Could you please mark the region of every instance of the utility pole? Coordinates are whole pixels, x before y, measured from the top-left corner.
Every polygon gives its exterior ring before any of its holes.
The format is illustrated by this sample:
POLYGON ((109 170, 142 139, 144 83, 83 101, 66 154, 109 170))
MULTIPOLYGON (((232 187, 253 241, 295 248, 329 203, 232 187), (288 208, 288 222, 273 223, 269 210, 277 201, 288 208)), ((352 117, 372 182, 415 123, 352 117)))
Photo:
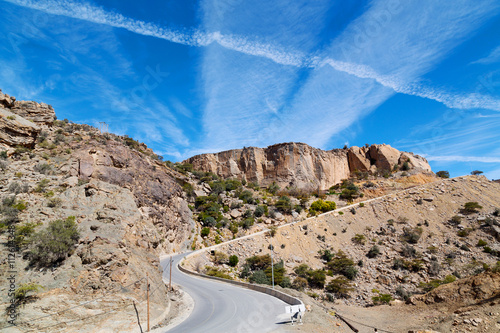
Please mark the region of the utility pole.
POLYGON ((147 277, 146 276, 147 282, 147 332, 151 331, 150 330, 150 309, 149 294, 150 286, 149 281, 149 277, 148 273, 146 273, 147 277))
POLYGON ((169 284, 169 291, 172 291, 171 281, 172 279, 172 268, 173 260, 171 255, 170 257, 170 268, 169 275, 170 273, 169 284))

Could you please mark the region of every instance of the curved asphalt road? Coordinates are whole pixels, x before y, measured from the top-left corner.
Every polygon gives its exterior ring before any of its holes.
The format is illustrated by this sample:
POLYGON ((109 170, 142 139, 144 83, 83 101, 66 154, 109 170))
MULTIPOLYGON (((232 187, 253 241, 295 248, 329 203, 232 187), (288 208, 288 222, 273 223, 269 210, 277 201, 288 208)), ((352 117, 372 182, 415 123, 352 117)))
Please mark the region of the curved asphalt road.
MULTIPOLYGON (((197 277, 183 273, 177 267, 178 263, 186 254, 181 254, 173 257, 172 282, 181 286, 193 299, 195 304, 191 315, 183 322, 172 328, 167 332, 213 333, 233 332, 241 333, 254 332, 268 332, 283 328, 283 322, 290 318, 285 312, 286 303, 274 297, 258 292, 238 287, 225 283, 197 277)), ((164 277, 168 281, 169 273, 169 258, 165 258, 161 261, 164 277)))

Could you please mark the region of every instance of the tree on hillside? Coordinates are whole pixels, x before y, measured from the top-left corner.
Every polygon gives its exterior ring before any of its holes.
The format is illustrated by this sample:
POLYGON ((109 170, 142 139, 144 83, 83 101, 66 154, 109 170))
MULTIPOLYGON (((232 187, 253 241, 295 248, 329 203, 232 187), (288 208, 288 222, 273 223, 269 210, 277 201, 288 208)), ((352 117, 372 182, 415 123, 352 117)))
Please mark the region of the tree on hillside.
POLYGON ((475 170, 471 172, 471 175, 478 175, 483 174, 483 171, 477 170, 475 170))
POLYGON ((450 176, 449 172, 447 171, 439 171, 435 174, 439 177, 444 178, 449 178, 450 176))

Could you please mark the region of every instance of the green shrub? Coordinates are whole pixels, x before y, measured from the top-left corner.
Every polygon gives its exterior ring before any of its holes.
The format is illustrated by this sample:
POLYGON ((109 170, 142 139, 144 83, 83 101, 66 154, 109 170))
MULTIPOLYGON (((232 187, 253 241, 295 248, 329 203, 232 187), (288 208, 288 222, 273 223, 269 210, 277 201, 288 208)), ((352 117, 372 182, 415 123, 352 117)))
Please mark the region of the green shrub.
POLYGON ((462 217, 457 215, 455 215, 450 219, 450 223, 454 225, 459 225, 461 223, 462 217))
POLYGON ((224 271, 219 269, 215 267, 211 267, 207 266, 206 269, 206 273, 204 274, 211 276, 225 279, 230 280, 234 279, 224 271))
POLYGON ((327 262, 331 261, 335 256, 330 250, 326 249, 324 250, 319 250, 318 253, 319 254, 321 259, 327 262))
POLYGON ((33 223, 26 223, 22 225, 16 225, 15 228, 15 236, 14 241, 16 245, 16 246, 20 248, 29 244, 29 240, 35 231, 37 224, 33 223))
POLYGON ((389 304, 393 299, 391 294, 379 294, 377 295, 372 297, 372 300, 375 305, 380 304, 389 304))
POLYGON ((6 150, 2 150, 0 153, 0 158, 3 159, 7 159, 8 157, 7 151, 6 150))
POLYGON ((333 274, 339 274, 343 275, 352 281, 357 275, 357 271, 354 264, 353 260, 347 257, 347 256, 343 251, 339 250, 333 259, 326 264, 328 268, 332 271, 333 274))
POLYGON ((194 195, 194 190, 193 186, 189 183, 185 183, 182 187, 184 191, 188 197, 193 197, 194 195))
POLYGON ((460 237, 467 237, 472 231, 472 229, 470 228, 465 228, 457 232, 457 235, 460 237))
POLYGON ((60 198, 54 197, 52 198, 50 198, 47 202, 47 206, 52 208, 59 207, 61 205, 62 201, 60 198))
POLYGON ((307 279, 310 287, 313 288, 317 288, 321 289, 325 287, 324 286, 326 279, 326 272, 323 270, 318 269, 316 270, 309 270, 307 273, 307 279))
POLYGON ((275 183, 277 182, 273 182, 273 183, 269 185, 267 189, 271 194, 275 195, 278 190, 279 192, 280 187, 275 183))
POLYGON ((40 285, 33 282, 28 282, 30 283, 21 283, 14 293, 14 297, 16 304, 24 304, 30 299, 34 298, 34 296, 32 295, 27 295, 30 293, 36 293, 40 290, 45 288, 44 287, 40 285))
POLYGON ((354 291, 354 289, 351 282, 345 277, 341 276, 341 277, 336 278, 331 281, 327 284, 325 288, 327 292, 331 293, 341 298, 348 298, 350 292, 354 291))
POLYGON ((479 212, 476 210, 484 208, 481 206, 476 202, 468 202, 464 204, 464 208, 462 209, 462 213, 465 214, 471 214, 479 212))
POLYGON ((367 256, 369 258, 375 258, 376 256, 380 254, 380 250, 378 246, 376 245, 375 245, 368 251, 367 256))
POLYGON ((356 234, 351 240, 355 243, 360 245, 364 245, 366 242, 366 237, 364 235, 360 234, 356 234))
POLYGON ((411 244, 417 244, 424 230, 420 227, 410 228, 406 228, 406 226, 403 230, 402 240, 407 242, 411 244))
POLYGON ((232 267, 238 266, 237 265, 239 261, 238 256, 234 255, 231 255, 229 258, 229 265, 232 267))
POLYGON ((360 204, 359 202, 359 207, 362 207, 360 208, 364 207, 364 203, 362 201, 360 204))
POLYGON ((24 184, 22 185, 17 182, 12 182, 9 187, 9 192, 16 194, 22 193, 26 193, 29 191, 29 187, 28 184, 24 184))
POLYGON ((277 210, 282 212, 285 213, 291 213, 292 209, 292 207, 290 199, 288 196, 281 196, 277 202, 276 202, 275 206, 277 210))
POLYGON ((479 247, 483 247, 487 245, 487 242, 481 239, 479 239, 477 245, 479 247))
POLYGON ((50 181, 48 179, 44 179, 37 183, 37 184, 34 190, 35 192, 40 193, 44 193, 46 191, 46 187, 47 187, 50 181))
POLYGON ((66 259, 66 257, 72 253, 74 246, 77 242, 80 236, 74 216, 70 216, 65 220, 57 220, 50 222, 48 227, 45 229, 40 231, 33 235, 30 253, 29 253, 31 265, 49 267, 60 263, 66 259))
POLYGON ((447 171, 439 171, 435 174, 439 177, 442 178, 449 178, 450 176, 449 172, 447 171))
POLYGON ((249 280, 251 283, 262 284, 271 284, 271 282, 268 278, 268 277, 264 271, 258 270, 259 271, 255 271, 250 277, 249 280))
POLYGON ((336 203, 332 201, 324 201, 321 199, 314 201, 311 205, 308 211, 312 214, 310 215, 315 215, 320 212, 322 213, 337 209, 336 208, 336 203))
POLYGON ((276 235, 277 231, 277 227, 276 226, 273 226, 269 227, 269 233, 268 233, 270 237, 274 237, 276 235))
POLYGON ((299 276, 295 278, 292 284, 292 288, 300 291, 304 290, 308 285, 308 282, 306 278, 299 276))
POLYGON ((248 217, 242 221, 241 226, 246 230, 250 229, 254 224, 254 218, 252 217, 248 217))
POLYGON ((253 256, 246 259, 246 263, 252 271, 259 270, 263 270, 271 266, 271 257, 268 253, 264 255, 258 256, 253 256))
POLYGON ((239 199, 243 201, 244 203, 253 204, 255 203, 255 199, 253 197, 253 193, 249 190, 243 190, 239 195, 239 199))
POLYGON ((257 218, 262 216, 267 213, 267 206, 260 205, 258 206, 257 206, 254 212, 254 216, 257 217, 257 218))
POLYGON ((431 281, 427 283, 422 282, 419 284, 419 288, 421 288, 424 292, 428 292, 436 288, 441 285, 453 282, 457 279, 454 275, 448 275, 442 280, 436 279, 431 281))
POLYGON ((206 227, 202 228, 202 229, 200 233, 201 237, 207 237, 210 233, 210 228, 206 227))
POLYGON ((45 163, 38 163, 34 168, 35 171, 42 174, 49 174, 52 172, 52 168, 49 164, 45 163))
POLYGON ((229 179, 225 181, 226 189, 228 191, 236 190, 242 187, 242 185, 240 181, 232 179, 229 179))

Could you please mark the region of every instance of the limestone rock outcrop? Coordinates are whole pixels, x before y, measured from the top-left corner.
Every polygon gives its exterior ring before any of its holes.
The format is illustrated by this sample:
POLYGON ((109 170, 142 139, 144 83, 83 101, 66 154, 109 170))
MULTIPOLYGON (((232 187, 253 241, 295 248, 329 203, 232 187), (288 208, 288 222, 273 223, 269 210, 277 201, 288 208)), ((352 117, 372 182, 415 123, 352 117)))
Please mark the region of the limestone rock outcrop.
POLYGON ((50 105, 43 103, 39 103, 32 101, 17 101, 16 98, 5 94, 0 90, 0 105, 4 108, 8 109, 15 114, 25 119, 33 122, 39 125, 43 124, 48 125, 52 125, 56 117, 54 109, 50 105))
POLYGON ((17 115, 6 109, 0 107, 0 145, 13 146, 11 147, 18 146, 32 147, 35 143, 36 138, 41 129, 40 127, 29 121, 17 115))
POLYGON ((193 226, 192 214, 183 197, 182 189, 161 163, 144 159, 139 153, 129 149, 122 144, 110 140, 106 145, 98 145, 93 148, 85 148, 75 151, 72 159, 60 169, 73 177, 77 177, 82 180, 99 180, 128 189, 133 193, 137 205, 144 217, 153 220, 158 231, 164 235, 166 241, 162 244, 165 252, 186 247, 185 241, 189 236, 193 226))
POLYGON ((355 172, 375 172, 379 170, 392 170, 396 166, 406 165, 409 169, 416 169, 421 171, 430 172, 431 168, 424 158, 414 154, 400 151, 388 145, 376 145, 361 147, 352 147, 348 149, 335 149, 327 151, 311 147, 303 143, 282 143, 263 148, 250 147, 211 154, 203 154, 192 157, 183 162, 190 163, 197 170, 214 173, 224 178, 236 178, 257 183, 262 186, 267 186, 275 181, 280 187, 294 187, 306 189, 327 189, 331 186, 339 183, 355 172))

